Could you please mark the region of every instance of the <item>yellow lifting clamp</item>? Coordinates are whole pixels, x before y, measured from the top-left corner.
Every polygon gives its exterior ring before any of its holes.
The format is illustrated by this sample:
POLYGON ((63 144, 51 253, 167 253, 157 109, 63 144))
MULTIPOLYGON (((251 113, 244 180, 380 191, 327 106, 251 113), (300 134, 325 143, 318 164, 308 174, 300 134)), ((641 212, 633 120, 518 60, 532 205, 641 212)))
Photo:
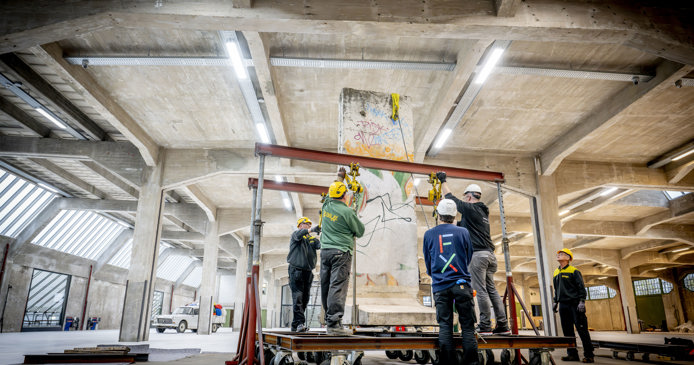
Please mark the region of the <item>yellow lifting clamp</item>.
POLYGON ((435 204, 440 200, 442 196, 441 187, 442 184, 437 177, 435 172, 432 172, 429 176, 428 182, 432 185, 432 189, 428 193, 428 200, 435 204))
POLYGON ((356 179, 357 176, 360 176, 359 169, 359 163, 350 163, 350 169, 349 173, 345 174, 346 186, 355 193, 359 194, 363 192, 363 187, 356 179))

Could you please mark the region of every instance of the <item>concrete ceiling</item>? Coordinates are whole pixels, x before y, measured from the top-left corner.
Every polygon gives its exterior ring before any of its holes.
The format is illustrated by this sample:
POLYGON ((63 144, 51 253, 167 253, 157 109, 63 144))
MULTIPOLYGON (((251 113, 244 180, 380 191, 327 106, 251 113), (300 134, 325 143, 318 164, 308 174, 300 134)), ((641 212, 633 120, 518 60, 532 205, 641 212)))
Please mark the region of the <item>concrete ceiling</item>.
MULTIPOLYGON (((22 1, 7 1, 5 6, 13 15, 2 27, 1 53, 12 52, 71 105, 103 133, 103 141, 131 142, 147 164, 155 151, 227 149, 248 156, 258 137, 233 68, 222 66, 90 66, 85 69, 63 63, 62 56, 166 57, 227 57, 220 31, 243 31, 254 86, 278 144, 337 152, 338 98, 344 87, 407 95, 412 101, 417 160, 432 164, 501 171, 506 173, 508 190, 504 197, 506 214, 513 219, 510 232, 529 233, 531 211, 527 195, 535 194, 535 168, 545 172, 555 160, 555 174, 574 185, 561 184, 559 208, 582 198, 593 205, 562 223, 586 236, 609 236, 581 247, 619 251, 645 244, 654 237, 608 234, 595 228, 587 234, 579 228, 600 222, 624 223, 621 227, 643 227, 653 219, 649 229, 679 230, 689 235, 677 242, 693 245, 694 216, 689 208, 665 218, 672 209, 667 200, 644 197, 639 193, 664 189, 694 191, 693 155, 684 160, 685 170, 677 179, 671 178, 681 164, 646 170, 646 164, 694 140, 694 87, 675 88, 673 81, 690 73, 694 62, 690 9, 632 9, 628 4, 608 5, 578 2, 570 4, 548 0, 524 1, 510 17, 497 17, 493 1, 461 2, 435 1, 350 4, 337 1, 307 1, 302 8, 280 2, 255 0, 251 8, 235 8, 228 2, 209 0, 194 4, 187 2, 137 6, 115 2, 78 1, 70 6, 30 8, 22 1), (636 86, 629 82, 497 73, 492 74, 453 132, 453 136, 435 158, 424 154, 465 91, 488 45, 495 39, 513 40, 499 64, 506 66, 621 73, 656 76, 655 81, 636 86), (457 63, 454 71, 360 70, 270 66, 269 57, 457 63), (585 195, 613 185, 633 189, 614 201, 600 202, 585 195), (655 74, 667 62, 677 62, 671 75, 655 74), (577 170, 571 162, 588 166, 577 170)), ((35 155, 27 151, 0 156, 5 162, 78 197, 91 199, 136 200, 138 187, 115 171, 54 154, 35 155)), ((246 181, 255 175, 256 161, 249 161, 246 170, 227 171, 175 186, 167 199, 181 203, 208 202, 215 210, 250 211, 251 197, 246 181)), ((60 130, 5 88, 0 88, 0 135, 75 140, 68 132, 60 130)), ((66 110, 47 88, 3 58, 0 71, 74 126, 83 118, 66 110)), ((336 167, 293 160, 277 164, 267 178, 280 174, 297 183, 328 186, 336 167)), ((318 195, 293 195, 294 212, 283 211, 289 221, 301 213, 315 217, 320 206, 318 195)), ((282 208, 282 193, 266 191, 263 208, 282 208)), ((498 215, 495 188, 482 184, 492 215, 498 215)), ((266 229, 266 234, 277 237, 288 236, 292 226, 284 223, 266 229)), ((657 252, 673 245, 667 234, 643 250, 657 252)), ((451 180, 452 190, 461 191, 472 181, 451 180)), ((169 230, 192 229, 171 217, 169 230)), ((419 196, 426 195, 428 184, 424 180, 418 187, 419 196)), ((525 236, 517 246, 532 245, 532 236, 525 236)), ((246 221, 238 233, 248 235, 246 221)), ((673 259, 683 264, 687 255, 673 259)))

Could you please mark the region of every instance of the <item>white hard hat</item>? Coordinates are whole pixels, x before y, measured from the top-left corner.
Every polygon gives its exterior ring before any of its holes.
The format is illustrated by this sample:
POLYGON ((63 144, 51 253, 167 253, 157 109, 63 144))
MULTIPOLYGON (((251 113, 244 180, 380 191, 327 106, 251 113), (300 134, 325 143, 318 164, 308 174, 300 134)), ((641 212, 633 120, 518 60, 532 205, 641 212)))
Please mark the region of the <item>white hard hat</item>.
POLYGON ((469 184, 465 190, 465 193, 472 192, 482 194, 482 191, 479 185, 475 184, 469 184))
POLYGON ((457 209, 456 205, 454 201, 450 199, 443 199, 438 203, 437 207, 437 211, 439 215, 453 216, 455 217, 457 213, 457 209))

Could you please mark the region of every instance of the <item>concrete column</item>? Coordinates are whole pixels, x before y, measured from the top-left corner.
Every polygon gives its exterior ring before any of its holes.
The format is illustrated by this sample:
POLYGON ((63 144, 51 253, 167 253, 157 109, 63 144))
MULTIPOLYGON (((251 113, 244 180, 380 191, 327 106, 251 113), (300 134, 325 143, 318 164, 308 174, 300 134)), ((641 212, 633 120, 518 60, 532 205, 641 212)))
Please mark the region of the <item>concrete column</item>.
POLYGON ((236 265, 235 288, 234 313, 233 324, 233 329, 239 329, 241 325, 243 315, 243 311, 246 293, 246 283, 248 274, 247 269, 249 255, 248 254, 248 245, 242 248, 236 265))
POLYGON ((538 175, 537 179, 538 195, 531 200, 533 230, 535 241, 535 249, 537 256, 537 267, 545 335, 554 336, 558 335, 558 325, 559 321, 558 314, 554 314, 552 310, 553 284, 553 272, 557 266, 556 257, 556 252, 562 248, 563 242, 558 207, 558 200, 555 177, 538 175))
POLYGON ((200 310, 199 314, 198 335, 210 335, 212 328, 211 324, 212 314, 212 308, 214 300, 217 272, 219 243, 220 239, 218 233, 218 226, 217 221, 209 221, 206 232, 205 239, 204 252, 202 268, 202 278, 199 292, 200 301, 199 299, 200 310))
POLYGON ((159 243, 161 232, 161 216, 163 209, 163 191, 161 186, 162 166, 160 164, 151 168, 147 168, 143 173, 145 182, 141 187, 136 214, 136 219, 134 231, 131 258, 119 337, 120 342, 132 342, 147 341, 149 337, 149 325, 151 313, 151 304, 158 260, 159 243))
POLYGON ((266 307, 267 317, 266 327, 271 328, 275 327, 276 325, 275 321, 276 305, 277 298, 276 294, 276 281, 271 269, 265 272, 266 281, 268 281, 266 307))
POLYGON ((638 322, 638 317, 636 309, 635 296, 633 288, 632 278, 628 260, 620 260, 620 266, 617 273, 618 278, 619 288, 627 332, 636 334, 640 333, 638 322))

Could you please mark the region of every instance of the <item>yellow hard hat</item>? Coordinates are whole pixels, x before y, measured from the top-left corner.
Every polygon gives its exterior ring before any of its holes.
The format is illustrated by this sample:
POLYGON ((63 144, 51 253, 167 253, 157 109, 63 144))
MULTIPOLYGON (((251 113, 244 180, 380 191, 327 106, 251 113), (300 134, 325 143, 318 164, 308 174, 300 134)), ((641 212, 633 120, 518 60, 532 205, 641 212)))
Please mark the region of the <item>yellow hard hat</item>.
POLYGON ((330 185, 329 190, 329 197, 334 198, 340 198, 346 193, 347 189, 346 185, 343 182, 339 181, 335 181, 330 185))
POLYGON ((568 248, 564 248, 558 251, 557 250, 557 254, 562 253, 564 253, 570 256, 570 260, 573 260, 573 253, 568 248))
POLYGON ((312 224, 312 222, 309 218, 305 217, 301 217, 297 222, 297 227, 303 223, 312 224))

